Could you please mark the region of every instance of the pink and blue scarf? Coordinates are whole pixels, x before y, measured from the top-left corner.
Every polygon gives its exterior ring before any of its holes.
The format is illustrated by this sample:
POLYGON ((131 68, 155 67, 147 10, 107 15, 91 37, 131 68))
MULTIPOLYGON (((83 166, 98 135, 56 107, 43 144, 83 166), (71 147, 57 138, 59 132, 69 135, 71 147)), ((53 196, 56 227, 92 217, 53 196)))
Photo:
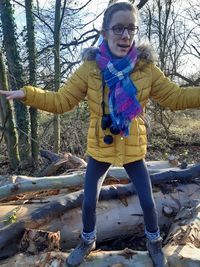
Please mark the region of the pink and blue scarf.
POLYGON ((105 40, 103 41, 99 47, 99 51, 97 52, 96 59, 98 65, 102 73, 103 78, 109 89, 108 100, 109 110, 113 125, 113 127, 120 130, 120 135, 125 136, 125 137, 129 136, 130 124, 133 118, 135 118, 138 114, 142 112, 142 108, 136 97, 137 89, 133 82, 130 78, 130 75, 134 68, 137 60, 137 50, 134 43, 129 52, 125 57, 121 58, 117 58, 112 55, 105 40))

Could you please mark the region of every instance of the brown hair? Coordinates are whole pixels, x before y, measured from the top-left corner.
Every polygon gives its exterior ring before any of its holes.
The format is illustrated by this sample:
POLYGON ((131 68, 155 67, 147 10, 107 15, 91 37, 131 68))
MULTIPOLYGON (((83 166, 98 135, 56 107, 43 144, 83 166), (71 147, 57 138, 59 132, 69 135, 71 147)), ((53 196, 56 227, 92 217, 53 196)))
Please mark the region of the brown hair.
POLYGON ((103 31, 107 30, 111 21, 113 14, 119 11, 125 11, 127 10, 133 12, 136 17, 137 20, 139 16, 137 7, 132 5, 131 3, 125 2, 116 2, 118 3, 114 3, 109 6, 108 7, 105 11, 104 14, 102 26, 102 31, 103 31))

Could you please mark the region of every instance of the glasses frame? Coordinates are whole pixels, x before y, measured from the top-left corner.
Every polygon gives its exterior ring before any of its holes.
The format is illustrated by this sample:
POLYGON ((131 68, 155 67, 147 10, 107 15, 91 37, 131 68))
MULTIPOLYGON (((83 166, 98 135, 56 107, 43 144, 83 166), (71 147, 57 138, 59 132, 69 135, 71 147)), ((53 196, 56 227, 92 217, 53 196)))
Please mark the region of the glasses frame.
MULTIPOLYGON (((139 26, 134 26, 135 33, 134 31, 134 33, 129 31, 132 31, 130 30, 130 26, 125 27, 125 26, 120 24, 120 25, 115 25, 110 28, 106 29, 108 30, 112 30, 115 35, 123 35, 124 32, 127 28, 127 30, 129 34, 129 35, 133 35, 137 34, 139 30, 139 26), (123 26, 123 29, 121 33, 117 33, 115 30, 115 27, 118 26, 123 26)), ((132 25, 131 27, 133 27, 132 25)))

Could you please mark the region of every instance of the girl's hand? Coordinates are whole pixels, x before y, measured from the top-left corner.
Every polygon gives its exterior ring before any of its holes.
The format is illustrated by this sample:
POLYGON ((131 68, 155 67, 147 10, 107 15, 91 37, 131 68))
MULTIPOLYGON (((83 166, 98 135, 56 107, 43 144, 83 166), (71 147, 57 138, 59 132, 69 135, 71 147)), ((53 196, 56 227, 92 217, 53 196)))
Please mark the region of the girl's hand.
POLYGON ((25 95, 24 91, 21 90, 9 91, 0 90, 0 94, 5 95, 6 99, 9 100, 18 99, 22 99, 26 96, 25 95))

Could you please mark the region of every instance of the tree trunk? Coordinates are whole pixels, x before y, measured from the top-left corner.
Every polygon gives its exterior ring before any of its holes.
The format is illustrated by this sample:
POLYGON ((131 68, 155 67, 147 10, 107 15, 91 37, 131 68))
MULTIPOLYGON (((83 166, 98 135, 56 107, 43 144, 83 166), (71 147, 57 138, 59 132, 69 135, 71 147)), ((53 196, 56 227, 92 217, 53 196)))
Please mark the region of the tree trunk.
MULTIPOLYGON (((34 25, 33 6, 32 8, 33 2, 32 0, 25 0, 26 21, 27 25, 27 46, 28 50, 29 68, 29 84, 34 85, 32 86, 36 85, 36 51, 35 42, 34 25)), ((31 107, 29 110, 30 114, 31 130, 31 149, 32 159, 34 164, 37 164, 39 152, 38 137, 38 114, 37 109, 31 107)))
MULTIPOLYGON (((19 194, 30 192, 37 192, 43 190, 71 188, 75 189, 75 187, 79 187, 83 185, 84 181, 85 171, 80 171, 68 175, 60 176, 43 177, 39 178, 34 177, 18 176, 15 177, 15 182, 0 187, 0 199, 3 199, 15 196, 19 194)), ((162 183, 176 181, 178 180, 183 182, 187 182, 194 181, 200 177, 200 164, 184 170, 177 169, 158 173, 154 173, 150 174, 151 180, 153 185, 158 185, 162 186, 162 183)), ((128 183, 129 179, 126 172, 123 168, 110 168, 107 177, 115 177, 112 179, 112 183, 119 183, 119 180, 124 180, 125 183, 128 183)), ((170 185, 164 184, 163 188, 164 192, 170 190, 170 185)), ((150 173, 153 170, 149 169, 150 173)))
MULTIPOLYGON (((23 72, 22 67, 20 64, 20 59, 18 50, 17 45, 17 40, 15 34, 15 26, 12 7, 10 1, 11 0, 2 0, 0 3, 1 18, 2 24, 3 38, 8 66, 9 75, 9 79, 10 85, 12 90, 16 90, 21 88, 24 84, 23 77, 23 72)), ((16 114, 16 119, 19 138, 19 147, 20 159, 22 162, 26 162, 30 160, 30 154, 29 131, 29 121, 27 108, 22 102, 18 101, 14 101, 14 103, 16 114)))
MULTIPOLYGON (((47 204, 41 203, 42 204, 26 205, 22 206, 17 215, 17 219, 16 223, 2 227, 0 231, 0 249, 3 249, 12 239, 12 244, 14 243, 17 250, 19 240, 22 236, 26 228, 40 229, 50 231, 61 231, 61 243, 62 247, 70 248, 77 244, 82 227, 81 222, 81 210, 83 195, 83 191, 81 190, 60 197, 56 195, 51 198, 46 198, 47 204)), ((138 198, 131 184, 127 185, 118 185, 104 186, 101 191, 99 204, 97 210, 97 220, 98 242, 116 238, 122 235, 132 235, 141 231, 141 225, 143 221, 142 213, 138 198)), ((170 187, 168 193, 163 193, 156 187, 154 191, 155 202, 157 206, 160 226, 161 228, 171 223, 173 217, 181 207, 191 200, 199 197, 199 184, 180 184, 177 182, 170 187)), ((1 222, 5 219, 4 214, 9 214, 9 206, 1 205, 1 222)), ((12 209, 16 208, 12 205, 12 209)))
MULTIPOLYGON (((57 92, 60 86, 60 74, 61 76, 60 69, 60 34, 61 18, 60 14, 61 10, 61 0, 56 0, 55 12, 55 16, 54 35, 54 67, 55 71, 54 82, 54 90, 57 92)), ((54 144, 53 151, 56 153, 58 153, 60 148, 60 116, 58 115, 54 115, 54 144)))
MULTIPOLYGON (((199 267, 200 265, 199 243, 200 219, 200 202, 199 201, 190 201, 190 204, 180 210, 172 224, 171 228, 170 228, 168 237, 165 241, 166 244, 164 248, 164 252, 168 260, 170 267, 199 267)), ((147 251, 136 251, 126 248, 121 251, 106 251, 98 250, 91 253, 81 265, 83 267, 101 267, 105 266, 116 267, 130 267, 134 266, 147 267, 152 267, 152 263, 147 251)), ((65 261, 69 254, 68 253, 53 251, 46 253, 39 253, 33 256, 20 253, 11 258, 0 263, 2 267, 12 266, 21 267, 34 267, 37 262, 42 266, 48 267, 53 266, 57 267, 64 266, 65 261)))
MULTIPOLYGON (((5 97, 0 96, 0 109, 1 119, 3 127, 3 134, 4 136, 7 149, 9 162, 11 169, 15 170, 18 168, 19 164, 19 160, 18 141, 18 136, 16 131, 14 119, 13 112, 10 102, 5 99, 5 97)), ((3 63, 3 59, 1 51, 0 52, 0 86, 1 90, 8 90, 7 78, 6 77, 5 67, 3 63)))

